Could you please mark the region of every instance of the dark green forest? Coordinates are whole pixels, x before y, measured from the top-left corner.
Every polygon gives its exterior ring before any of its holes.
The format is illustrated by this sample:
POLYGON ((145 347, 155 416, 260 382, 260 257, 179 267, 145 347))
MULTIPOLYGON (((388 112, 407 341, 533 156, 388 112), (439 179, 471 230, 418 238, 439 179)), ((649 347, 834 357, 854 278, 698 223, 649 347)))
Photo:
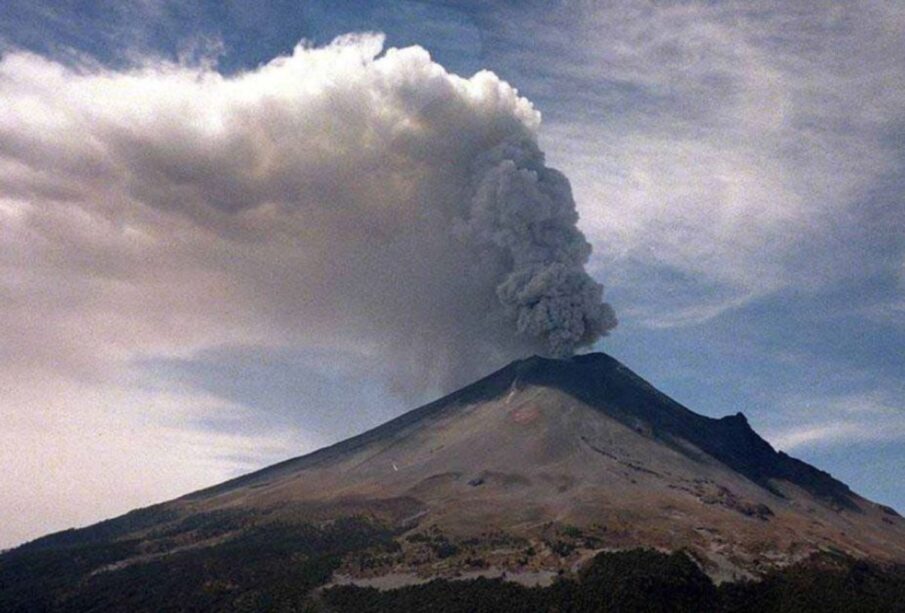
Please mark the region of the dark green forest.
MULTIPOLYGON (((168 551, 164 557, 147 553, 139 541, 73 537, 64 533, 49 541, 39 541, 0 556, 0 611, 315 611, 344 613, 411 612, 688 612, 749 613, 905 612, 905 566, 883 566, 827 553, 769 575, 760 581, 715 585, 687 553, 666 554, 644 549, 598 554, 577 577, 562 577, 549 587, 525 587, 498 579, 443 580, 387 591, 350 586, 316 589, 328 582, 344 555, 356 551, 397 550, 396 534, 371 519, 348 518, 322 524, 271 524, 250 526, 212 546, 168 551), (106 565, 141 553, 150 557, 122 568, 109 569, 106 565)), ((179 526, 172 533, 177 536, 187 531, 216 539, 220 530, 235 530, 242 520, 216 515, 179 526)))
MULTIPOLYGON (((358 518, 342 518, 323 525, 274 523, 251 526, 215 545, 171 551, 164 556, 154 557, 152 551, 148 560, 113 570, 102 570, 109 564, 130 556, 148 554, 139 540, 104 541, 89 539, 68 539, 65 532, 52 543, 35 542, 0 556, 0 611, 241 611, 285 611, 308 610, 303 603, 312 589, 327 582, 345 554, 364 549, 396 548, 395 535, 376 522, 358 518)), ((240 526, 241 519, 225 517, 219 513, 188 518, 189 525, 180 525, 173 532, 175 536, 188 532, 211 538, 240 526)))
POLYGON ((858 612, 873 613, 905 611, 905 567, 883 567, 829 554, 769 575, 763 581, 730 583, 716 586, 685 553, 664 554, 650 549, 598 554, 577 579, 561 579, 548 588, 528 588, 496 579, 453 581, 436 580, 426 584, 382 592, 369 588, 342 586, 325 590, 321 596, 323 611, 369 613, 406 611, 414 613, 459 612, 634 612, 659 613, 676 612, 753 613, 757 612, 806 613, 858 612))

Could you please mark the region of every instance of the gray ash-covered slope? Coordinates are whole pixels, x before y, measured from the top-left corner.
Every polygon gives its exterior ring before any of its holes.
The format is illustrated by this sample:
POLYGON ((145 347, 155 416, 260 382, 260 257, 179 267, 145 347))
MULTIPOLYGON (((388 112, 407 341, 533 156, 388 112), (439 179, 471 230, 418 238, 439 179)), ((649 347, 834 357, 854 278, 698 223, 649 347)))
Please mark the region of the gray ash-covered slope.
POLYGON ((771 480, 777 479, 796 484, 813 494, 848 508, 857 508, 848 486, 810 465, 775 450, 752 429, 742 413, 718 419, 709 418, 690 411, 660 392, 640 377, 606 354, 598 353, 573 358, 570 362, 544 360, 537 358, 524 364, 525 378, 537 385, 555 387, 633 427, 649 429, 650 435, 694 458, 699 451, 707 454, 755 482, 769 489, 771 480), (696 447, 697 451, 689 449, 687 442, 696 447))
POLYGON ((96 599, 137 577, 177 575, 164 585, 196 593, 182 583, 195 572, 203 575, 203 585, 242 585, 241 574, 253 571, 254 581, 302 568, 311 585, 333 580, 378 583, 478 572, 502 572, 538 580, 578 568, 597 551, 638 547, 689 551, 713 578, 753 576, 824 550, 880 561, 905 561, 905 521, 890 509, 866 500, 826 473, 775 450, 753 431, 742 414, 716 419, 698 415, 665 396, 613 358, 601 353, 559 360, 534 357, 514 363, 469 386, 363 434, 318 451, 180 498, 93 526, 46 537, 0 557, 0 594, 10 576, 31 577, 59 554, 77 551, 79 562, 56 587, 72 599, 88 590, 96 599), (229 564, 242 551, 240 571, 229 564))
POLYGON ((392 440, 447 413, 533 386, 548 388, 566 393, 590 407, 694 460, 701 460, 706 454, 756 483, 780 495, 771 485, 771 480, 783 480, 798 486, 815 496, 840 507, 856 510, 858 506, 849 487, 825 472, 776 450, 753 430, 742 413, 717 419, 694 413, 659 391, 639 376, 606 353, 593 353, 562 360, 535 357, 515 362, 481 380, 437 401, 407 413, 370 431, 305 456, 287 461, 194 494, 188 498, 203 498, 244 486, 263 483, 297 471, 322 466, 368 446, 392 440))

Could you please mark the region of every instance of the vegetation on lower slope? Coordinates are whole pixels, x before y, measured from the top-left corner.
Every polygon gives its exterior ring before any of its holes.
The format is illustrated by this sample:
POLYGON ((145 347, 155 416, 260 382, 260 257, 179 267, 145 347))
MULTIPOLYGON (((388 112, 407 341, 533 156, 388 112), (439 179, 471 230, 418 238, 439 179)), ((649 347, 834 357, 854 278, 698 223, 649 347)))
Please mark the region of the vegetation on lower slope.
POLYGON ((315 590, 328 583, 344 559, 399 552, 401 535, 375 519, 360 516, 315 523, 247 523, 243 516, 219 513, 188 518, 148 532, 145 539, 100 540, 99 535, 61 535, 0 555, 0 611, 321 611, 329 613, 446 612, 680 612, 752 613, 905 612, 905 567, 880 566, 829 553, 769 575, 761 581, 714 585, 691 557, 681 552, 668 554, 642 549, 598 554, 576 577, 561 576, 551 587, 526 587, 499 579, 442 580, 386 591, 347 585, 315 590), (189 537, 196 545, 180 546, 189 537), (206 539, 204 546, 197 546, 197 539, 206 539))
POLYGON ((339 586, 325 590, 319 597, 319 608, 329 613, 385 613, 401 611, 430 613, 555 612, 559 613, 610 612, 679 613, 683 612, 744 613, 905 613, 905 568, 880 566, 843 557, 825 556, 771 574, 762 581, 721 584, 717 588, 689 557, 682 553, 664 554, 649 549, 598 554, 577 579, 561 579, 548 588, 526 587, 496 579, 481 578, 467 581, 435 580, 429 583, 387 591, 350 586, 339 586))
POLYGON ((856 612, 860 613, 905 612, 905 565, 885 567, 843 556, 825 554, 801 564, 770 574, 761 581, 732 583, 720 586, 722 609, 727 613, 754 613, 765 611, 780 613, 795 613, 856 612))
POLYGON ((138 539, 98 543, 80 541, 55 548, 25 547, 0 556, 0 611, 255 611, 295 610, 312 589, 327 582, 345 554, 367 548, 396 547, 395 534, 380 523, 364 518, 343 518, 320 525, 272 523, 253 526, 230 535, 220 535, 208 524, 186 526, 196 535, 199 529, 223 539, 204 547, 177 548, 161 556, 147 555, 138 539), (123 564, 123 559, 136 561, 123 564))

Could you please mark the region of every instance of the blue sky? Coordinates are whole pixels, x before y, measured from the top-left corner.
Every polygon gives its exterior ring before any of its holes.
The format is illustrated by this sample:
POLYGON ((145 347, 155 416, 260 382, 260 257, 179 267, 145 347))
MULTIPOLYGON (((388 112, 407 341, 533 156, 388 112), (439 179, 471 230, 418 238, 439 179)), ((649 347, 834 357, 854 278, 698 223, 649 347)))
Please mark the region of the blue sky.
MULTIPOLYGON (((595 250, 588 269, 603 284, 621 324, 598 345, 689 408, 714 417, 741 411, 767 440, 842 479, 863 495, 905 511, 905 358, 905 140, 903 17, 893 3, 861 2, 822 7, 772 2, 583 3, 271 2, 263 6, 237 2, 68 2, 52 7, 7 0, 0 21, 0 40, 5 58, 30 52, 50 62, 84 71, 127 71, 152 63, 201 66, 224 75, 241 75, 292 51, 302 38, 319 47, 349 32, 385 32, 385 48, 420 45, 447 71, 467 77, 487 69, 519 90, 544 115, 538 138, 550 164, 571 180, 583 231, 595 250)), ((0 547, 60 527, 92 521, 341 439, 431 398, 435 388, 398 393, 398 386, 354 347, 308 342, 257 342, 270 331, 201 343, 160 342, 151 329, 127 348, 103 348, 127 363, 114 394, 89 393, 51 372, 39 380, 65 418, 51 418, 62 440, 82 441, 114 422, 136 442, 112 442, 108 465, 128 487, 125 495, 87 475, 93 459, 29 432, 32 417, 18 417, 9 463, 36 445, 42 448, 25 469, 76 483, 83 479, 95 501, 69 510, 50 484, 6 511, 37 516, 0 536, 0 547), (182 473, 165 462, 169 437, 197 450, 193 458, 206 468, 182 473), (67 405, 95 398, 85 419, 67 405), (120 463, 133 450, 145 463, 120 463), (174 406, 191 396, 191 408, 174 406)), ((27 292, 6 270, 1 297, 27 292)), ((29 260, 21 249, 2 253, 6 264, 29 260)), ((18 351, 24 341, 13 338, 0 351, 18 351)), ((243 321, 242 314, 226 308, 222 317, 243 321)), ((0 188, 12 193, 10 177, 0 188)))

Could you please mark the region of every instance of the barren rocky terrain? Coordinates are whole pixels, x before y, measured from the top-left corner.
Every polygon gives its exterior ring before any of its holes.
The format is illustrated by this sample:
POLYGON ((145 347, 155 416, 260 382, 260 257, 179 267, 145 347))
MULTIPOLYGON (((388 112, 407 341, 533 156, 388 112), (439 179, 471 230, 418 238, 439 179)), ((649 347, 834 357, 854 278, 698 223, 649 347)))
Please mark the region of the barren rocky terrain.
POLYGON ((13 580, 45 590, 51 604, 76 603, 87 593, 94 603, 126 585, 164 585, 158 589, 231 603, 261 578, 310 591, 325 585, 359 585, 388 589, 443 578, 501 577, 526 585, 549 585, 558 577, 575 575, 598 553, 640 548, 686 552, 715 583, 753 578, 824 552, 885 564, 905 561, 905 521, 895 511, 864 499, 826 473, 775 450, 753 431, 741 413, 713 420, 678 405, 608 355, 592 354, 565 360, 534 358, 516 362, 472 385, 352 439, 211 488, 91 527, 48 536, 0 556, 0 594, 16 596, 13 580), (196 585, 185 578, 186 568, 202 574, 196 585))

